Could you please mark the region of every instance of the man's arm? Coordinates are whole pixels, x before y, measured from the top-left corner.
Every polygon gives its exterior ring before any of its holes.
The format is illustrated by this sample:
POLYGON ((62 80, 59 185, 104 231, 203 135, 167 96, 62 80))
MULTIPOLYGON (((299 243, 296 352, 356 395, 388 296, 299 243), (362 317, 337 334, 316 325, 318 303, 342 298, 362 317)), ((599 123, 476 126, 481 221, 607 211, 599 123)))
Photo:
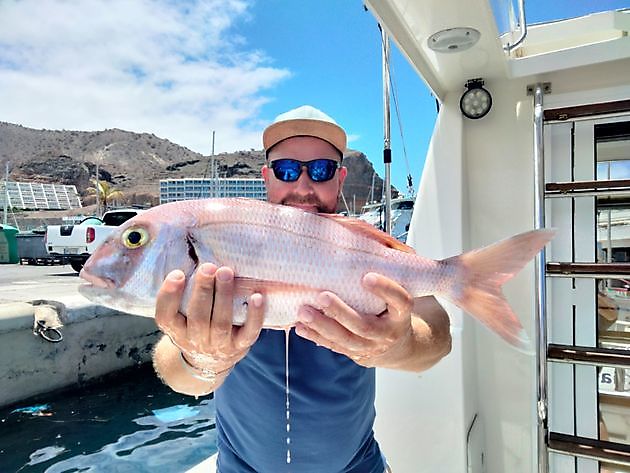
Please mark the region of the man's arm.
POLYGON ((298 315, 300 321, 296 328, 298 334, 336 352, 347 355, 361 365, 369 367, 380 367, 412 371, 422 371, 432 366, 451 351, 450 321, 447 314, 438 302, 431 296, 413 299, 407 291, 394 281, 378 274, 370 273, 364 277, 363 283, 366 288, 385 301, 388 310, 376 316, 357 313, 334 294, 329 292, 322 292, 317 299, 318 307, 303 306, 298 315))
POLYGON ((213 379, 204 380, 194 376, 192 371, 187 370, 181 359, 181 350, 173 343, 169 337, 165 335, 161 339, 156 345, 154 351, 153 360, 154 368, 160 379, 172 389, 177 392, 193 396, 203 396, 211 393, 221 385, 229 373, 229 369, 213 379))
POLYGON ((389 363, 384 362, 381 367, 419 372, 430 368, 451 351, 450 320, 446 312, 433 296, 428 296, 414 299, 414 305, 411 316, 412 334, 407 352, 401 351, 399 359, 392 359, 389 363))
POLYGON ((246 322, 242 327, 232 326, 233 310, 234 274, 230 268, 218 268, 211 264, 203 264, 195 275, 190 299, 186 309, 186 317, 179 312, 185 285, 184 275, 179 271, 174 271, 168 275, 157 296, 156 309, 156 323, 165 335, 156 346, 153 359, 156 371, 163 381, 175 391, 196 396, 208 394, 220 386, 229 374, 232 367, 246 355, 250 347, 258 338, 263 322, 264 312, 262 295, 257 293, 249 297, 246 322))

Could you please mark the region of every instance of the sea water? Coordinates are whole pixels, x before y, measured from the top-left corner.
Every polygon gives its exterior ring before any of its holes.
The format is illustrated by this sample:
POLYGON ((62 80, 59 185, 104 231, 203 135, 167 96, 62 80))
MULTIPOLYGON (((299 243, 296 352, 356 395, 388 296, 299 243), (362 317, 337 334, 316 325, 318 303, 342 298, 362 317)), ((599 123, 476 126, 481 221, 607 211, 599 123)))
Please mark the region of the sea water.
MULTIPOLYGON (((159 381, 150 363, 123 371, 82 388, 44 395, 0 410, 0 472, 43 472, 50 473, 74 471, 91 472, 111 471, 164 473, 183 472, 202 461, 216 452, 215 408, 212 396, 198 399, 176 393, 159 381)), ((291 464, 291 426, 289 370, 289 329, 285 338, 285 397, 287 464, 291 464)))
POLYGON ((40 397, 0 410, 0 472, 130 472, 173 473, 185 471, 216 452, 215 408, 211 396, 197 400, 174 392, 158 380, 150 364, 124 371, 87 387, 40 397))

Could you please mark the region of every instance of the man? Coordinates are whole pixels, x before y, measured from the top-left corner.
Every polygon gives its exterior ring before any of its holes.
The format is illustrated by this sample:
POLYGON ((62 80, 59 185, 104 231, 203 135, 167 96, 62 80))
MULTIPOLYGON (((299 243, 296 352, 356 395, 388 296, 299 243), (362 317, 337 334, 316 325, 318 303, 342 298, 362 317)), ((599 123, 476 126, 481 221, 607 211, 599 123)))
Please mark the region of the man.
MULTIPOLYGON (((234 274, 230 268, 204 264, 199 268, 185 318, 178 311, 185 282, 183 274, 177 270, 168 276, 158 296, 155 321, 166 334, 156 348, 154 360, 157 372, 176 391, 196 396, 214 392, 217 412, 218 473, 254 472, 383 473, 385 465, 373 434, 375 381, 373 367, 420 371, 429 368, 450 351, 449 317, 432 296, 413 300, 408 292, 394 281, 372 272, 364 276, 363 285, 386 302, 387 310, 379 315, 359 314, 331 292, 320 293, 317 307, 303 306, 298 313, 299 322, 288 338, 290 419, 285 410, 285 332, 261 329, 265 302, 261 293, 250 296, 246 323, 241 327, 231 326, 234 274)), ((264 132, 263 139, 267 160, 262 169, 269 201, 301 208, 310 212, 334 213, 347 171, 341 164, 346 144, 346 134, 332 119, 313 107, 304 106, 279 116, 264 132)))

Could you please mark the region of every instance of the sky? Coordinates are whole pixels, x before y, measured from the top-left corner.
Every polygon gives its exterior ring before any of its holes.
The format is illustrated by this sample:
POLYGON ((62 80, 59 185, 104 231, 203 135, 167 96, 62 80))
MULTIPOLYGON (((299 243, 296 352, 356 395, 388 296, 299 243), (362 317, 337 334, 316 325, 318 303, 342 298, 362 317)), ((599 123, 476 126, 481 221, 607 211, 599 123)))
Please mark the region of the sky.
MULTIPOLYGON (((151 133, 208 156, 212 151, 212 134, 215 130, 215 153, 262 148, 261 132, 278 114, 303 104, 313 105, 333 117, 348 133, 349 147, 365 153, 383 178, 383 109, 381 65, 381 38, 376 19, 356 0, 0 0, 0 120, 38 129, 97 130, 112 128, 151 133)), ((406 177, 410 172, 417 187, 436 116, 436 101, 418 76, 392 44, 391 70, 400 114, 400 122, 392 101, 392 183, 403 192, 406 188, 406 177)), ((528 23, 589 12, 630 6, 630 0, 553 1, 527 0, 528 23)))

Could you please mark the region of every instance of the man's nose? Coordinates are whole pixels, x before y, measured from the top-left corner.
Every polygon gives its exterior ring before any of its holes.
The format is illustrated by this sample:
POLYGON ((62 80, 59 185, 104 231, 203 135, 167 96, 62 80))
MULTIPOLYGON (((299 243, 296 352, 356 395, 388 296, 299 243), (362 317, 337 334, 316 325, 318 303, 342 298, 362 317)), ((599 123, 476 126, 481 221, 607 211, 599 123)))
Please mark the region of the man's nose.
POLYGON ((312 190, 312 186, 313 182, 308 175, 306 166, 302 166, 302 171, 296 182, 295 191, 302 191, 309 194, 312 190))

